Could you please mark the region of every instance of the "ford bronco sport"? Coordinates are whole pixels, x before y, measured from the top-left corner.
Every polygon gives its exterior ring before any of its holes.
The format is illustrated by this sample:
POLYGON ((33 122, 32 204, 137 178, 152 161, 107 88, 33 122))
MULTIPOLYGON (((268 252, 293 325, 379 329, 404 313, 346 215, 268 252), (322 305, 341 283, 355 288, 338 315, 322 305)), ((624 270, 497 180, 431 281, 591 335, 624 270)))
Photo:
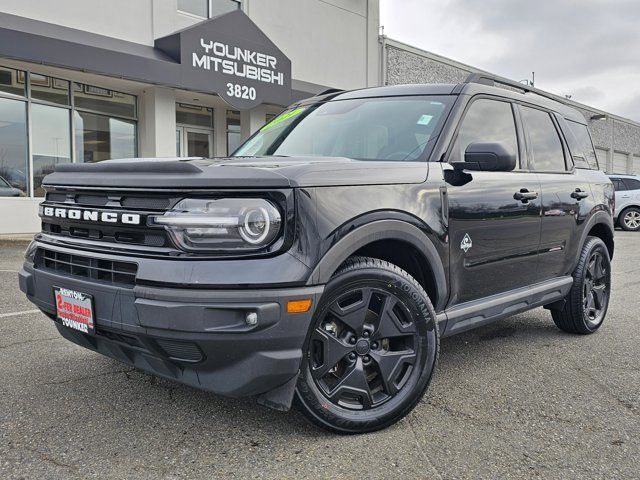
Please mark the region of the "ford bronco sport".
POLYGON ((40 208, 42 229, 28 249, 19 277, 21 290, 53 321, 60 334, 70 341, 159 376, 231 397, 254 396, 263 404, 286 411, 294 400, 314 423, 345 434, 385 428, 409 413, 426 391, 435 368, 441 338, 543 305, 561 330, 577 334, 594 333, 604 322, 610 295, 614 194, 610 180, 593 166, 595 154, 583 115, 529 87, 499 88, 492 79, 475 75, 462 84, 389 86, 348 92, 333 91, 295 104, 263 127, 228 159, 117 160, 93 164, 63 164, 45 179, 46 197, 40 208))

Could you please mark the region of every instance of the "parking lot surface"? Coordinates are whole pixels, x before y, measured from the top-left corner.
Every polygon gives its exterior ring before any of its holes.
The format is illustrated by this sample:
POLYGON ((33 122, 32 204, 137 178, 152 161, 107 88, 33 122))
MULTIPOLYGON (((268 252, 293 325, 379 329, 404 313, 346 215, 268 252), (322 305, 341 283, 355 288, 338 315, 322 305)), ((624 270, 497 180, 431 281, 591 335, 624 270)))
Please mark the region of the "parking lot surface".
POLYGON ((599 332, 590 336, 572 336, 558 331, 546 310, 538 309, 442 341, 440 361, 431 389, 415 410, 397 425, 378 433, 356 436, 336 436, 308 424, 298 412, 280 413, 259 406, 252 400, 225 399, 143 373, 61 339, 50 320, 35 310, 17 288, 17 275, 27 243, 0 241, 0 478, 150 478, 445 478, 638 478, 640 451, 640 234, 617 232, 613 276, 613 294, 606 322, 599 332))

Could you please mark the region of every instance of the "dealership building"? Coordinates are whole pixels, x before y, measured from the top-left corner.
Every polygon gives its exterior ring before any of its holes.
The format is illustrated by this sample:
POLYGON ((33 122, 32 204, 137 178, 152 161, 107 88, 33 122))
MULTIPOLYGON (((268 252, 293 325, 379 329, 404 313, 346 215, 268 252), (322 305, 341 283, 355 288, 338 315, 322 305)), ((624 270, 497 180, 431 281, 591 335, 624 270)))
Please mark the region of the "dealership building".
MULTIPOLYGON (((0 235, 38 232, 37 206, 43 196, 42 178, 59 164, 73 162, 95 162, 115 158, 142 157, 226 156, 242 141, 291 102, 332 88, 351 89, 387 84, 414 83, 457 83, 478 69, 380 36, 379 0, 109 0, 56 0, 51 2, 0 0, 0 235)), ((601 168, 613 173, 640 172, 640 124, 560 97, 558 99, 580 109, 590 125, 601 168)))

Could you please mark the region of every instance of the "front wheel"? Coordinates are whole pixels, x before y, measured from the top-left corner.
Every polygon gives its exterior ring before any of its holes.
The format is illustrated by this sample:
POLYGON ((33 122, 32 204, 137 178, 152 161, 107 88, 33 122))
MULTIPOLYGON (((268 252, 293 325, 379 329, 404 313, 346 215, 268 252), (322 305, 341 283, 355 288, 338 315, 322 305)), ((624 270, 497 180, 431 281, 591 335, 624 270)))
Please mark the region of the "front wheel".
POLYGON ((341 433, 364 433, 384 428, 400 420, 414 407, 426 391, 436 363, 439 345, 439 334, 434 309, 426 293, 417 281, 399 267, 381 260, 363 257, 356 257, 348 260, 329 282, 315 314, 305 346, 305 355, 297 388, 298 405, 309 419, 324 428, 341 433))
POLYGON ((555 323, 560 329, 568 333, 587 334, 595 332, 602 324, 605 318, 609 302, 611 283, 611 268, 609 254, 605 244, 602 240, 596 237, 588 237, 582 249, 578 264, 573 274, 574 281, 571 289, 565 300, 565 304, 563 310, 552 310, 552 316, 555 323))

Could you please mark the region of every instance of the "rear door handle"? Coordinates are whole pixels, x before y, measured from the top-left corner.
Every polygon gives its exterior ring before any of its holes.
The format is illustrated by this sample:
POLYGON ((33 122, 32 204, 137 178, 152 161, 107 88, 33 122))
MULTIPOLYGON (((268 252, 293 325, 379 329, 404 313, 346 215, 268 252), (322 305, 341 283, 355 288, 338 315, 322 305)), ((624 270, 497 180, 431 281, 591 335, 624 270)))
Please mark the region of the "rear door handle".
POLYGON ((520 201, 523 203, 527 203, 529 200, 533 200, 539 197, 537 192, 529 192, 527 188, 523 188, 519 190, 521 191, 515 193, 513 197, 515 200, 520 201))
POLYGON ((583 191, 579 188, 576 188, 575 191, 570 194, 571 197, 577 200, 580 200, 585 198, 589 196, 589 194, 587 192, 583 191))

